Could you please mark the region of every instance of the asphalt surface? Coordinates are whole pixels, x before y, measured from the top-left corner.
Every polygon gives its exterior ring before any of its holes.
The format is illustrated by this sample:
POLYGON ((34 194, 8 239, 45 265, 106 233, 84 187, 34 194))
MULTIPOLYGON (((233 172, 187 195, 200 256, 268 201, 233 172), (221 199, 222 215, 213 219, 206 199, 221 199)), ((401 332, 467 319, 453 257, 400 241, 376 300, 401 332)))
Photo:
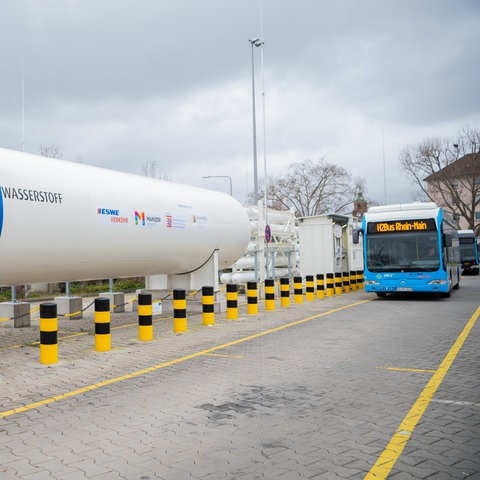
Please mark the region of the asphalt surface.
POLYGON ((201 314, 188 314, 188 332, 176 335, 171 316, 155 317, 153 341, 138 341, 138 314, 131 311, 111 315, 111 351, 96 352, 92 307, 86 308, 82 319, 59 318, 59 362, 51 366, 39 363, 39 335, 38 312, 33 312, 31 328, 13 328, 13 321, 0 322, 0 479, 54 479, 203 480, 226 479, 250 480, 257 479, 480 479, 480 321, 476 321, 480 299, 480 278, 464 277, 462 287, 448 299, 406 296, 381 299, 361 291, 295 304, 283 309, 278 298, 275 311, 265 311, 261 302, 259 315, 247 315, 246 305, 240 304, 238 320, 229 320, 217 313, 214 326, 203 327, 201 314))

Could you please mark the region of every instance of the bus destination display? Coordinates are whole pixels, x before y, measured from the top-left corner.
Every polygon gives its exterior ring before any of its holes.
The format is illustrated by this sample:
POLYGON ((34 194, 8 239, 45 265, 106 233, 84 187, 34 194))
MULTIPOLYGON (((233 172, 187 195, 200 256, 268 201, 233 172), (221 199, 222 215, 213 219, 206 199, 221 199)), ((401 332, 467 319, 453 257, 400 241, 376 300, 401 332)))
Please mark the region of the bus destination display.
POLYGON ((429 219, 402 220, 390 221, 368 222, 367 225, 367 234, 384 233, 413 232, 428 231, 437 231, 434 218, 429 219))

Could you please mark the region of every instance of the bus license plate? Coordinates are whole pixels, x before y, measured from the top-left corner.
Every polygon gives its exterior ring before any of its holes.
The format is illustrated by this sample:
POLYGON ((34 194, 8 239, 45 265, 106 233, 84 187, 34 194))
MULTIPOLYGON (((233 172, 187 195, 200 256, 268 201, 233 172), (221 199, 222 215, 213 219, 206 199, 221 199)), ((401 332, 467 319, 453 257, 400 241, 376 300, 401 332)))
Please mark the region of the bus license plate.
POLYGON ((398 286, 397 291, 411 291, 414 290, 410 287, 399 287, 398 286))

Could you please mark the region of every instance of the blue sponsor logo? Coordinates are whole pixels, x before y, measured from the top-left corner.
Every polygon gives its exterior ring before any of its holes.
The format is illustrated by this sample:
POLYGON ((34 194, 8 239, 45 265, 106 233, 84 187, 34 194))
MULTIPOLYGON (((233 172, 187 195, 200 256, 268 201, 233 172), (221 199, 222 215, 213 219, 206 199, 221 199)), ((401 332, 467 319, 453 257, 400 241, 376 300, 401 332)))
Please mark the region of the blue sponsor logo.
POLYGON ((97 208, 97 214, 101 215, 118 216, 119 216, 119 210, 117 209, 99 208, 97 208))

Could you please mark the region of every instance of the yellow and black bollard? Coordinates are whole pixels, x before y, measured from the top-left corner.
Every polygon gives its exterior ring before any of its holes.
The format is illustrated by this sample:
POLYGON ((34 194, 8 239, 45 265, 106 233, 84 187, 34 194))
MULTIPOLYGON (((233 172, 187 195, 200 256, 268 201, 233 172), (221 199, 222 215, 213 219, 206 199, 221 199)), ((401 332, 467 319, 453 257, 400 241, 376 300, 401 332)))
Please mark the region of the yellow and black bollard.
POLYGON ((350 271, 350 290, 352 291, 356 291, 357 289, 357 279, 356 272, 354 271, 350 271))
POLYGON ((258 314, 258 290, 256 282, 247 282, 247 313, 250 315, 258 314))
POLYGON ((313 301, 315 297, 314 284, 314 276, 312 275, 308 275, 307 274, 305 283, 306 285, 306 292, 305 297, 307 301, 313 301))
POLYGON ((334 274, 332 273, 327 273, 326 276, 326 295, 329 296, 334 296, 335 291, 334 288, 334 274))
POLYGON ((335 294, 341 294, 343 293, 342 280, 342 273, 340 272, 336 272, 335 275, 335 294))
POLYGON ((182 333, 187 331, 186 305, 186 291, 183 289, 174 289, 173 292, 173 302, 174 324, 174 333, 182 333))
POLYGON ((139 340, 148 341, 153 339, 153 315, 152 298, 152 294, 148 293, 138 293, 138 336, 139 340))
POLYGON ((303 291, 302 278, 303 277, 297 276, 293 278, 294 288, 294 303, 303 303, 303 291))
POLYGON ((280 284, 281 306, 283 307, 289 307, 290 305, 290 281, 289 277, 283 277, 281 278, 280 279, 280 284))
POLYGON ((325 296, 325 289, 324 274, 318 274, 316 275, 317 287, 317 298, 322 300, 325 296))
POLYGON ((350 275, 348 271, 344 272, 343 273, 343 289, 345 293, 349 293, 351 291, 350 284, 350 275))
POLYGON ((54 364, 58 363, 58 329, 57 304, 52 302, 40 303, 40 364, 54 364))
POLYGON ((363 270, 359 270, 358 272, 357 270, 357 277, 359 280, 359 284, 358 288, 361 289, 365 288, 364 287, 364 272, 363 270))
POLYGON ((203 286, 202 289, 202 317, 203 325, 206 326, 210 325, 214 325, 215 322, 214 317, 214 286, 203 286))
POLYGON ((227 284, 226 295, 227 308, 226 311, 226 318, 230 320, 238 319, 238 288, 236 284, 227 284))
POLYGON ((110 300, 106 297, 97 297, 94 302, 95 340, 95 351, 109 351, 111 348, 110 319, 110 300))
POLYGON ((274 279, 265 279, 265 309, 268 310, 275 310, 275 306, 274 279))

